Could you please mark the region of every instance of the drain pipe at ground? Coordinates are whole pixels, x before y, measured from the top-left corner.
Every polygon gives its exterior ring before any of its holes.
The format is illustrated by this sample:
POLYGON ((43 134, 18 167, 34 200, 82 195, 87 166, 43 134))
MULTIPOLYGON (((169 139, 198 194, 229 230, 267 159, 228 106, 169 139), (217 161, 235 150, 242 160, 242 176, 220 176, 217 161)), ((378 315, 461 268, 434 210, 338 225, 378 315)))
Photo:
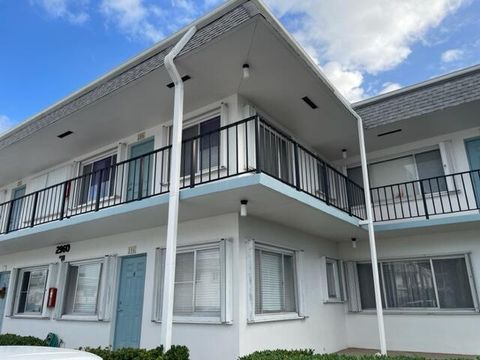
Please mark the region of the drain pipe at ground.
POLYGON ((180 75, 174 63, 175 58, 185 46, 196 32, 196 27, 194 26, 188 30, 173 48, 166 56, 164 60, 164 64, 174 84, 174 104, 173 119, 172 142, 170 161, 169 199, 165 264, 163 290, 162 316, 161 333, 161 343, 164 347, 165 351, 169 350, 172 344, 172 332, 175 271, 179 204, 180 170, 182 137, 183 119, 184 91, 184 84, 180 75))

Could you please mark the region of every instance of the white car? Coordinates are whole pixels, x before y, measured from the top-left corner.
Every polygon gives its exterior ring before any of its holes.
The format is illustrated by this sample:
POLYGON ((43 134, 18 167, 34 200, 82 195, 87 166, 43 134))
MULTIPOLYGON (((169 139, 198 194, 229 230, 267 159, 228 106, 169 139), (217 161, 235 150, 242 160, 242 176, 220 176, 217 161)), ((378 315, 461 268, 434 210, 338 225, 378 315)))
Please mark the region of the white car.
POLYGON ((60 348, 29 346, 0 346, 0 359, 5 360, 65 360, 69 359, 80 360, 102 360, 99 356, 86 352, 77 350, 60 348))

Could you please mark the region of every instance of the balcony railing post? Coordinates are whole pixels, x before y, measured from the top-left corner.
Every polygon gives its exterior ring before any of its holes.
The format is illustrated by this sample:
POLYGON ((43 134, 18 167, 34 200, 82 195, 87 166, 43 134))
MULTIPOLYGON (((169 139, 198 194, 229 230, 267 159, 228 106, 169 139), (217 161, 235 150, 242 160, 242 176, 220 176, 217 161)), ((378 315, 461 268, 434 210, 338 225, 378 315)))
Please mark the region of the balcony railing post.
MULTIPOLYGON (((426 200, 424 187, 423 182, 424 181, 420 180, 420 187, 422 199, 423 204, 424 208, 425 214, 426 219, 429 219, 428 209, 426 200)), ((394 205, 395 207, 395 204, 394 205)))
POLYGON ((38 201, 39 191, 35 192, 33 204, 32 210, 32 214, 30 223, 30 227, 33 227, 35 223, 36 212, 38 201))
MULTIPOLYGON (((260 143, 260 120, 258 114, 255 118, 255 145, 256 173, 260 173, 262 169, 261 164, 260 143)), ((246 132, 248 135, 248 123, 246 123, 247 132, 246 132)))
POLYGON ((99 210, 101 194, 101 187, 102 181, 103 169, 98 172, 98 174, 99 174, 97 182, 97 189, 95 205, 95 211, 97 211, 99 210))
MULTIPOLYGON (((194 159, 196 159, 195 153, 196 151, 195 143, 195 140, 192 140, 191 148, 190 169, 190 186, 192 189, 195 185, 195 178, 194 159)), ((200 177, 202 177, 202 164, 200 164, 200 177)), ((201 150, 201 144, 197 147, 199 148, 199 153, 201 150)), ((199 142, 200 144, 202 140, 200 137, 199 142)), ((186 155, 185 153, 184 156, 186 155)))
POLYGON ((328 180, 327 167, 326 163, 322 161, 323 168, 323 172, 322 172, 325 189, 325 201, 328 206, 330 203, 330 194, 328 180))
POLYGON ((299 147, 297 142, 294 142, 294 159, 295 183, 295 188, 298 190, 300 190, 300 171, 299 158, 299 154, 298 147, 299 147))
POLYGON ((10 203, 9 211, 7 219, 6 229, 6 233, 9 233, 11 229, 10 228, 12 218, 12 214, 14 209, 14 204, 16 200, 12 200, 10 203))
POLYGON ((138 160, 140 160, 139 171, 139 178, 138 193, 137 200, 141 200, 143 196, 143 178, 144 160, 144 156, 143 156, 138 160))
POLYGON ((347 201, 348 212, 351 217, 352 214, 352 212, 351 197, 350 183, 347 177, 345 180, 346 189, 347 201))
POLYGON ((60 220, 63 220, 65 215, 66 198, 67 198, 70 185, 70 182, 65 182, 64 185, 62 195, 62 199, 60 213, 60 220))

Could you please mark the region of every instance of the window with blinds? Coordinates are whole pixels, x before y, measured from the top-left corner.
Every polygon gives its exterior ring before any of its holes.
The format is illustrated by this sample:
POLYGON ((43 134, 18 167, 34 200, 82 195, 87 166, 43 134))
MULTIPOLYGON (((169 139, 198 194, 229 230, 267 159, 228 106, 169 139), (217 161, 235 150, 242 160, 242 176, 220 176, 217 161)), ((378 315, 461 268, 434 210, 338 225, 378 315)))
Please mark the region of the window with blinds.
POLYGON ((220 249, 218 247, 209 249, 201 249, 178 253, 176 259, 175 283, 174 298, 174 314, 184 316, 200 315, 203 316, 219 316, 221 309, 221 268, 220 249))
POLYGON ((97 262, 80 263, 74 264, 76 263, 69 264, 67 272, 67 278, 64 310, 64 314, 71 315, 96 315, 97 313, 99 289, 102 269, 102 261, 95 261, 97 262))
MULTIPOLYGON (((183 321, 199 323, 232 323, 232 282, 233 278, 231 265, 232 257, 231 241, 227 238, 216 242, 181 247, 177 249, 174 288, 174 303, 173 307, 174 321, 183 322, 183 321)), ((155 268, 154 311, 152 315, 152 321, 161 321, 162 317, 164 270, 165 272, 165 257, 166 249, 157 249, 156 254, 155 268)))
POLYGON ((273 250, 268 250, 260 248, 255 248, 255 314, 282 313, 297 312, 296 300, 296 296, 294 253, 277 252, 273 250))
POLYGON ((345 297, 344 293, 343 282, 343 277, 342 262, 336 259, 329 258, 325 258, 325 265, 326 287, 327 293, 326 302, 332 302, 343 301, 345 297))

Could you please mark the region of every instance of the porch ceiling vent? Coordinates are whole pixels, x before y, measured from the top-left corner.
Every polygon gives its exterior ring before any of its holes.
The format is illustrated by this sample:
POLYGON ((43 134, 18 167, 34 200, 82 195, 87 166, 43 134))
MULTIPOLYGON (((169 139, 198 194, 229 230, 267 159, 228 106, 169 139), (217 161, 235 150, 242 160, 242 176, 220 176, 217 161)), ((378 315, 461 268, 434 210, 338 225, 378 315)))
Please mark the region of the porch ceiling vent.
POLYGON ((301 99, 309 106, 313 109, 317 109, 319 107, 307 96, 306 96, 301 99))
POLYGON ((70 131, 67 131, 56 136, 59 138, 62 139, 72 134, 73 134, 73 132, 69 130, 70 131))
POLYGON ((394 130, 378 134, 376 135, 379 137, 380 137, 384 136, 389 135, 400 132, 403 130, 401 129, 396 129, 394 130))
MULTIPOLYGON (((189 80, 192 78, 188 75, 186 75, 182 77, 182 81, 185 82, 188 80, 189 80)), ((172 88, 174 87, 174 83, 172 82, 166 85, 166 86, 171 89, 172 88)))

